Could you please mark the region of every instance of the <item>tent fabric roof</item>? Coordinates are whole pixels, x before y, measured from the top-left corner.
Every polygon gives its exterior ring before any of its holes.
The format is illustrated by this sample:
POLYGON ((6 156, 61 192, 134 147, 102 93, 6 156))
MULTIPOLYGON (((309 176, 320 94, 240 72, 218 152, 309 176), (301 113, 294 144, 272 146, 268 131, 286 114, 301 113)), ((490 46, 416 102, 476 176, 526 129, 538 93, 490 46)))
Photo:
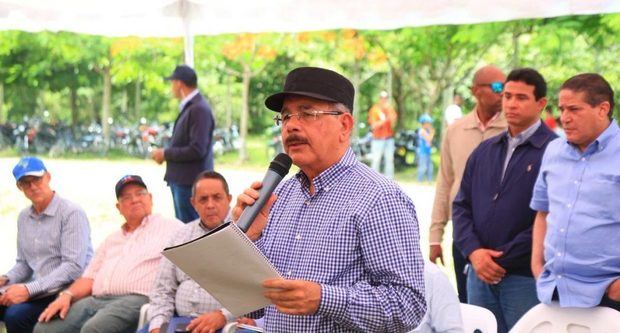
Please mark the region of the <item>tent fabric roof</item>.
POLYGON ((620 12, 620 1, 614 0, 484 0, 229 0, 222 1, 206 0, 37 0, 0 0, 0 30, 49 31, 64 31, 113 36, 170 37, 186 35, 189 26, 193 35, 207 35, 244 32, 283 32, 308 31, 341 28, 370 29, 384 29, 445 24, 463 24, 571 15, 620 12))

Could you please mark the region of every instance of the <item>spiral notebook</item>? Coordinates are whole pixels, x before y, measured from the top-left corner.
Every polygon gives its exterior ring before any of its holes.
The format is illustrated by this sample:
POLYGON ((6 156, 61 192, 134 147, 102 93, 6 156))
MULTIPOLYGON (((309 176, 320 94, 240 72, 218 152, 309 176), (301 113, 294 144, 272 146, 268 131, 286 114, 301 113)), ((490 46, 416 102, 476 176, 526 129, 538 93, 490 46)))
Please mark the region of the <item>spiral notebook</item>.
POLYGON ((164 249, 163 255, 177 266, 220 302, 220 304, 234 315, 239 316, 261 309, 270 304, 270 301, 263 296, 264 289, 261 284, 266 279, 282 277, 268 260, 247 236, 233 223, 227 223, 201 237, 180 245, 164 249))

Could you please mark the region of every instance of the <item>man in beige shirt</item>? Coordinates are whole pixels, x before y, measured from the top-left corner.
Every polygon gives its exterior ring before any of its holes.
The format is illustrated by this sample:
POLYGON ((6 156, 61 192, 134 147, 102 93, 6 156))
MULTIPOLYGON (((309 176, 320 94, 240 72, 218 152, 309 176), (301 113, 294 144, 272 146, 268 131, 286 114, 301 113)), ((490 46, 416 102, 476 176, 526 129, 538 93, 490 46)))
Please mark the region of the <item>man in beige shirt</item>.
MULTIPOLYGON (((465 165, 470 154, 481 142, 506 130, 507 126, 506 120, 501 112, 501 97, 505 75, 500 69, 491 65, 480 68, 475 74, 471 89, 473 95, 477 102, 474 110, 448 127, 443 138, 441 148, 441 157, 436 186, 436 191, 431 220, 430 234, 430 260, 435 263, 439 259, 443 264, 443 254, 441 244, 445 227, 452 214, 452 203, 459 189, 465 165)), ((467 302, 465 266, 467 262, 461 253, 453 246, 452 248, 459 300, 463 303, 467 302)))

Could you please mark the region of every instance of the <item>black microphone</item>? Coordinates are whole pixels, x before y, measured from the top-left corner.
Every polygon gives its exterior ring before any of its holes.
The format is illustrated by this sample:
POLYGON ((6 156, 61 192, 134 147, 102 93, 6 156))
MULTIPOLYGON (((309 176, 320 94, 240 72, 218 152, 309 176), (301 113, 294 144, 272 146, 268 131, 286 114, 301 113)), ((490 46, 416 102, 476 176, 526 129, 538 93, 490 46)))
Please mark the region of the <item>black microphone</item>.
POLYGON ((289 171, 292 164, 292 160, 286 153, 279 153, 271 163, 263 180, 261 189, 259 191, 259 196, 255 203, 245 208, 236 224, 244 232, 246 232, 269 198, 279 183, 289 171))

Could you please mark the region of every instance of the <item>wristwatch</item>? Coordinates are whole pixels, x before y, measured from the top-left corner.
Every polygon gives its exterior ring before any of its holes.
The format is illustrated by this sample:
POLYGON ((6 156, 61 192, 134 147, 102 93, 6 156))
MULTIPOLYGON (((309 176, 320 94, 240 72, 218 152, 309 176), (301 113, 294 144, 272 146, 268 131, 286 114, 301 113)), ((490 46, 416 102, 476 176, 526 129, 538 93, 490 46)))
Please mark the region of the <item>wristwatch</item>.
POLYGON ((62 291, 58 294, 59 297, 64 295, 68 295, 70 298, 71 301, 74 297, 74 294, 70 291, 67 289, 66 289, 62 291))

